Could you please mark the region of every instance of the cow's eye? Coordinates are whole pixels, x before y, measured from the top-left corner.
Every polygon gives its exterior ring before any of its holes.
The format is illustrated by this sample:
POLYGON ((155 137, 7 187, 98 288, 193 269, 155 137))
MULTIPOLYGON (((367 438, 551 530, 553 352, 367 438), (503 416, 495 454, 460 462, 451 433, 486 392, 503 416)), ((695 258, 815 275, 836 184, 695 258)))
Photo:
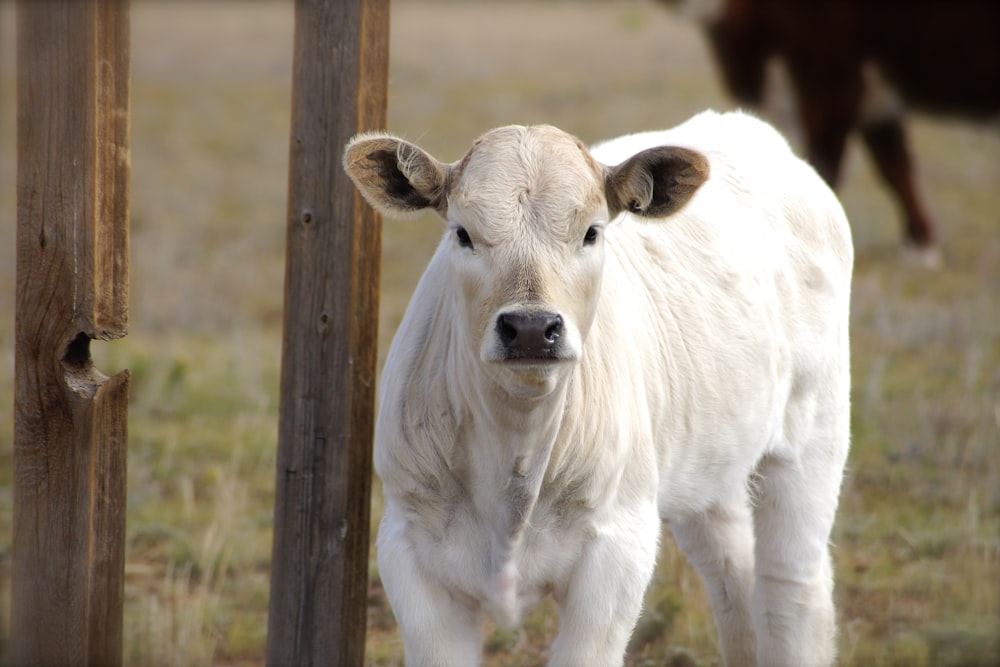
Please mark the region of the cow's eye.
POLYGON ((473 244, 471 239, 467 231, 462 227, 457 227, 455 231, 458 242, 461 247, 468 248, 473 248, 473 244))
POLYGON ((584 239, 584 245, 593 245, 597 242, 599 235, 599 230, 598 226, 594 225, 589 227, 585 234, 584 239))

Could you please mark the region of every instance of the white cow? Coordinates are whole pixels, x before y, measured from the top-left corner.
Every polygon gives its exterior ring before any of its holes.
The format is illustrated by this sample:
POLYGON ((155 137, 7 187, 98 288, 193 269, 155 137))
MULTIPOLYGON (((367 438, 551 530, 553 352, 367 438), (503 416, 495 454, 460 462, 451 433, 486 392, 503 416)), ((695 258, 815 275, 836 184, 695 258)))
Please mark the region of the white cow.
POLYGON ((620 665, 653 569, 663 521, 703 578, 712 603, 726 665, 829 665, 834 659, 836 633, 828 546, 849 442, 848 306, 853 254, 848 222, 834 194, 771 127, 748 115, 706 112, 671 130, 624 137, 588 150, 578 140, 553 127, 506 127, 487 132, 459 162, 446 164, 388 133, 360 135, 345 148, 345 168, 368 201, 383 214, 396 217, 431 207, 446 220, 449 229, 420 281, 393 343, 382 378, 374 457, 387 502, 377 541, 380 574, 403 636, 409 665, 473 665, 480 662, 483 614, 512 627, 542 595, 552 594, 560 607, 561 628, 550 653, 550 665, 620 665))

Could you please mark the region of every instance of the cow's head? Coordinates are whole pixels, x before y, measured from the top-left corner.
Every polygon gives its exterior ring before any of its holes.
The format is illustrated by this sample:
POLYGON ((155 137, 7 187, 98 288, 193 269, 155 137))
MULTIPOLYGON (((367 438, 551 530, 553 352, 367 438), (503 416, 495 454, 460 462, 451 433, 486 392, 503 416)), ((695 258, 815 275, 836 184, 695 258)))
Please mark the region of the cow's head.
POLYGON ((597 163, 580 141, 554 127, 508 127, 493 130, 480 138, 460 162, 443 164, 415 145, 385 134, 359 135, 347 145, 344 160, 346 170, 368 202, 384 215, 397 218, 433 207, 451 228, 449 258, 457 286, 456 316, 489 372, 512 392, 534 396, 551 391, 562 369, 581 358, 583 345, 595 316, 602 276, 605 228, 622 211, 653 218, 665 217, 682 208, 708 176, 708 160, 701 155, 685 148, 659 147, 644 151, 613 168, 597 163))

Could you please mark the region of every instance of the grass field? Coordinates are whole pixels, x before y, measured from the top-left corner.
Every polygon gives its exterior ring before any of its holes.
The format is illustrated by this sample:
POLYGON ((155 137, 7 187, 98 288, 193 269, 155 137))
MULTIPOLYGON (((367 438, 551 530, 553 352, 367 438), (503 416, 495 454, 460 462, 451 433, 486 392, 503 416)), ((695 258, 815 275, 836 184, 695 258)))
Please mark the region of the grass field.
MULTIPOLYGON (((291 6, 283 3, 135 3, 133 8, 132 261, 131 333, 125 340, 93 345, 98 367, 107 373, 129 367, 134 374, 130 421, 125 627, 127 665, 262 665, 265 642, 277 419, 292 28, 291 6)), ((841 195, 854 229, 858 257, 853 294, 853 447, 834 540, 842 665, 945 666, 1000 665, 1000 134, 996 129, 918 117, 912 123, 922 185, 940 224, 944 267, 933 272, 910 266, 899 257, 896 211, 855 146, 851 148, 841 195)), ((399 0, 393 7, 389 128, 451 161, 481 132, 497 124, 548 122, 592 141, 632 131, 672 126, 705 107, 730 108, 697 30, 659 7, 645 2, 572 3, 433 3, 399 0)), ((0 445, 0 656, 9 617, 11 487, 15 196, 12 7, 4 2, 0 12, 0 445)), ((668 539, 627 659, 630 665, 718 665, 712 622, 699 580, 668 539)), ((407 299, 443 228, 436 218, 385 223, 380 348, 384 353, 407 299)), ((554 605, 543 604, 517 633, 495 633, 486 641, 487 665, 541 665, 558 622, 554 605)), ((369 601, 368 662, 373 665, 399 665, 402 647, 373 568, 369 601)), ((373 522, 381 509, 375 484, 373 522)))

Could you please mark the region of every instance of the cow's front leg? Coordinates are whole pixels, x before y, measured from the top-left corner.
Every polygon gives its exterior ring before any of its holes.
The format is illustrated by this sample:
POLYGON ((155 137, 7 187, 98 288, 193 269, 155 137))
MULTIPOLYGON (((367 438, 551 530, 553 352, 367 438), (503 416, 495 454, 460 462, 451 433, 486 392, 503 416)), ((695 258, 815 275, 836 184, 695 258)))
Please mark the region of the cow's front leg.
POLYGON ((378 535, 378 562, 382 582, 403 638, 405 663, 409 666, 467 667, 481 664, 481 632, 479 614, 454 598, 445 587, 429 575, 420 565, 411 540, 406 536, 402 522, 396 522, 387 507, 378 535))
POLYGON ((549 661, 550 667, 576 667, 583 665, 598 667, 618 666, 622 664, 628 641, 641 611, 645 591, 653 574, 661 524, 653 505, 640 517, 631 517, 620 523, 630 525, 627 533, 618 526, 588 542, 564 592, 559 597, 561 625, 549 661))

